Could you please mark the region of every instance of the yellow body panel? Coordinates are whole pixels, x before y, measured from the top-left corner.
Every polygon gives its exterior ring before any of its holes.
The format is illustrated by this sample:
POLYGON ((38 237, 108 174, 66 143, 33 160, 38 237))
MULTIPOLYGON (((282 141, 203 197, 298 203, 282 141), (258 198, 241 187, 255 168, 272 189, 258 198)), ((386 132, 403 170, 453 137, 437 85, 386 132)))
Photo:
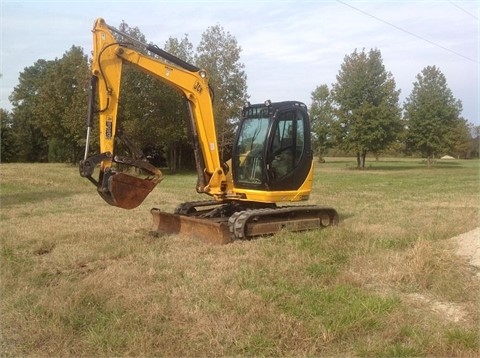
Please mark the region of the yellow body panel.
POLYGON ((236 195, 244 196, 247 198, 242 200, 251 201, 273 203, 289 202, 304 201, 308 200, 311 191, 313 179, 313 162, 308 175, 306 179, 299 189, 290 191, 270 191, 247 189, 243 189, 235 188, 234 191, 236 195))
MULTIPOLYGON (((115 55, 115 46, 111 46, 116 42, 103 20, 98 19, 93 30, 93 54, 94 54, 91 68, 92 74, 99 78, 98 85, 100 116, 99 114, 100 151, 103 153, 107 152, 114 153, 114 139, 116 131, 116 122, 120 89, 120 83, 123 61, 115 55), (102 56, 105 60, 101 60, 102 56)), ((111 166, 111 161, 105 161, 101 163, 101 171, 111 166)))

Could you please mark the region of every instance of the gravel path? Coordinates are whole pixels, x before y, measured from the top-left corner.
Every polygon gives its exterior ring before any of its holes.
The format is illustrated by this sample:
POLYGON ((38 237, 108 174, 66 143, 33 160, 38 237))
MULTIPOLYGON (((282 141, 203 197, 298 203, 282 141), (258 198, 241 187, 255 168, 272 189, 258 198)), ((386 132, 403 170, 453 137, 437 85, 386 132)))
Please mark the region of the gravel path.
MULTIPOLYGON (((453 322, 459 322, 468 319, 468 310, 460 304, 451 302, 444 302, 436 300, 435 298, 416 293, 407 296, 410 301, 427 307, 434 312, 453 322)), ((480 280, 480 227, 477 228, 468 232, 455 237, 450 240, 454 247, 456 254, 467 259, 470 265, 471 265, 477 269, 477 276, 480 280)))
POLYGON ((471 265, 476 267, 476 268, 480 269, 480 227, 473 230, 453 238, 452 240, 456 247, 456 253, 468 259, 471 265))

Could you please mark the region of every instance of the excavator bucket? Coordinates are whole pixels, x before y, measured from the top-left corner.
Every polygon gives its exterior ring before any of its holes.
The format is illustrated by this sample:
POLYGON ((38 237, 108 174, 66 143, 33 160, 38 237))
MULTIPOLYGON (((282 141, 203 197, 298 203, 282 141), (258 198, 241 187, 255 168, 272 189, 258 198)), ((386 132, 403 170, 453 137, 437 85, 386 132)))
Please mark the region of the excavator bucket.
POLYGON ((108 204, 125 209, 133 209, 139 206, 161 180, 161 176, 156 176, 152 179, 144 179, 123 173, 120 172, 113 175, 108 178, 108 191, 103 191, 100 187, 98 191, 100 195, 108 204))
MULTIPOLYGON (((133 209, 139 206, 155 187, 163 178, 162 172, 157 168, 146 161, 118 156, 114 156, 114 162, 134 167, 148 173, 149 176, 145 178, 130 175, 123 172, 114 172, 108 176, 106 188, 104 184, 99 190, 99 194, 105 201, 111 205, 125 209, 133 209)), ((127 139, 123 138, 124 142, 127 139)))
POLYGON ((116 206, 125 209, 132 209, 138 207, 155 187, 157 183, 156 181, 139 178, 122 173, 117 173, 109 178, 108 187, 113 200, 116 206))

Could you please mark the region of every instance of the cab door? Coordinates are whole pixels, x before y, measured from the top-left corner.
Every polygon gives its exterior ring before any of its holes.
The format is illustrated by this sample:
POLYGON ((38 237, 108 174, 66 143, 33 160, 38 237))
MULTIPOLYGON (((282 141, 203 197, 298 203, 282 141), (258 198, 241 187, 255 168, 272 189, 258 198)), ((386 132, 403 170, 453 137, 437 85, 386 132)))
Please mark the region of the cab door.
POLYGON ((310 170, 313 157, 313 153, 311 149, 311 145, 310 124, 308 119, 308 115, 305 109, 301 107, 290 107, 286 109, 278 111, 270 128, 267 141, 268 145, 267 149, 266 158, 267 188, 272 191, 296 190, 303 184, 310 170))

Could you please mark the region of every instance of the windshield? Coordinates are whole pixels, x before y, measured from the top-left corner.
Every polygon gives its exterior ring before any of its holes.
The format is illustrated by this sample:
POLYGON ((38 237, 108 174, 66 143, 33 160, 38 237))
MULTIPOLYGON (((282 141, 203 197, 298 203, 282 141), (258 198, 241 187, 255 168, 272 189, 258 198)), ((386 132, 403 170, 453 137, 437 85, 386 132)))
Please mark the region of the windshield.
POLYGON ((238 170, 238 181, 247 184, 261 184, 263 177, 264 150, 267 131, 270 119, 263 117, 258 118, 249 118, 244 120, 241 127, 235 152, 236 154, 235 158, 238 170))

